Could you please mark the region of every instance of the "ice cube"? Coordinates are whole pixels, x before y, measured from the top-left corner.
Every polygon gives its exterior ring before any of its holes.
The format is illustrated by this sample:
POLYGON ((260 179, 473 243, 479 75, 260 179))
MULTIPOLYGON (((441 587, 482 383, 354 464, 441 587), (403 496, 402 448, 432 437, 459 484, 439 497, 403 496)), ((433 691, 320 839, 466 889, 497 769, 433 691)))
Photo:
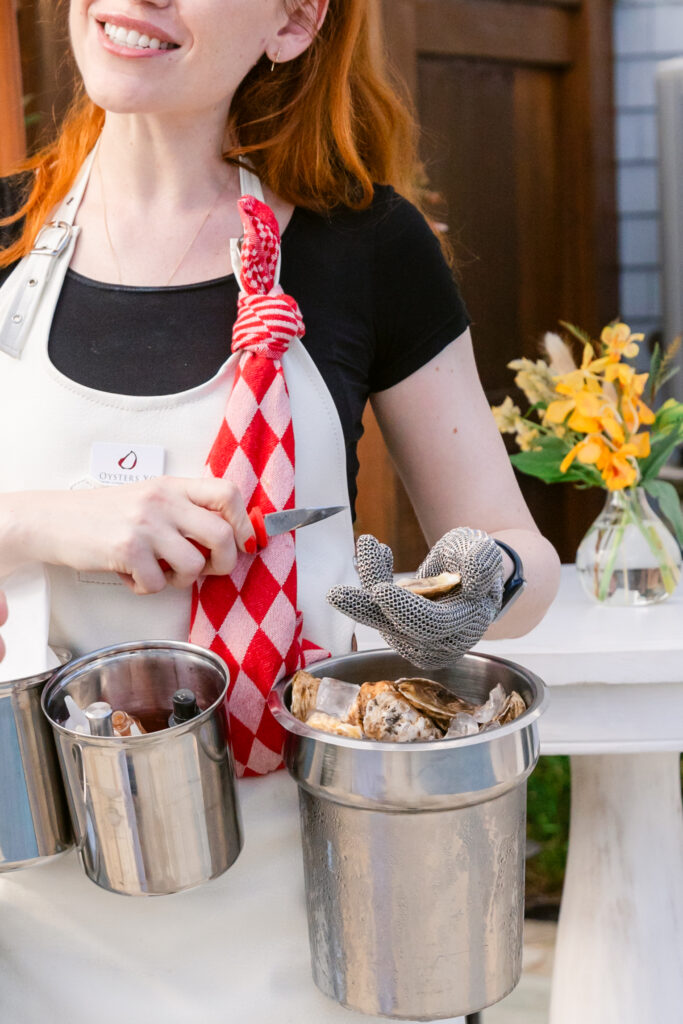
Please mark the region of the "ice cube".
POLYGON ((502 712, 507 696, 507 694, 501 684, 499 684, 491 690, 487 701, 473 712, 473 716, 476 722, 483 724, 488 724, 502 712))
POLYGON ((322 677, 317 692, 315 710, 345 721, 359 693, 359 686, 330 677, 322 677))
POLYGON ((446 739, 450 738, 461 737, 477 734, 479 731, 479 726, 473 716, 464 712, 458 712, 452 720, 445 737, 446 739))

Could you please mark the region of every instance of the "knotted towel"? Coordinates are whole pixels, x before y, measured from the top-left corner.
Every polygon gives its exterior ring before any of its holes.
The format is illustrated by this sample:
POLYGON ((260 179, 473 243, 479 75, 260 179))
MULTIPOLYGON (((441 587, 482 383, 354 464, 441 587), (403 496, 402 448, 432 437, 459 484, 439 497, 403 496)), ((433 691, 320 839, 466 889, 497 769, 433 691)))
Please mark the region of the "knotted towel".
MULTIPOLYGON (((295 448, 289 395, 281 361, 291 341, 304 336, 305 328, 297 302, 276 283, 280 258, 280 236, 277 221, 269 206, 251 196, 243 196, 238 205, 245 232, 241 248, 240 297, 232 337, 232 350, 241 354, 223 421, 206 463, 206 474, 231 480, 238 487, 249 510, 257 504, 265 514, 295 507, 295 448)), ((214 651, 224 659, 230 670, 228 701, 232 748, 238 775, 250 776, 268 773, 282 766, 283 732, 267 708, 266 699, 273 685, 283 676, 330 654, 302 638, 302 616, 297 610, 297 579, 294 534, 272 537, 265 548, 253 555, 240 553, 232 575, 203 577, 193 589, 190 640, 214 651)))

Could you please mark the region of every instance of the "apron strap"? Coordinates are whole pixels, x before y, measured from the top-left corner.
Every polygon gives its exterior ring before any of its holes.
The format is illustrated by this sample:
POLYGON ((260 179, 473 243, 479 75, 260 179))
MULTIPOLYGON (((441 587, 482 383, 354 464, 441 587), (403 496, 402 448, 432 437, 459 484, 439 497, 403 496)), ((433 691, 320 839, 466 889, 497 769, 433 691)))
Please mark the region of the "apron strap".
MULTIPOLYGON (((65 258, 68 263, 80 230, 74 221, 86 188, 99 143, 99 139, 85 161, 70 191, 56 210, 53 218, 40 229, 30 252, 21 262, 11 279, 10 294, 0 313, 0 350, 14 358, 20 357, 34 320, 35 314, 47 285, 59 261, 65 258)), ((258 175, 241 165, 239 169, 241 195, 250 194, 263 202, 263 191, 258 175)), ((230 246, 233 269, 241 287, 241 274, 240 239, 231 239, 230 246)), ((274 278, 279 283, 280 262, 274 278)))
POLYGON ((43 294, 56 266, 61 259, 69 260, 80 228, 74 225, 74 220, 85 190, 97 148, 97 143, 86 159, 70 191, 57 208, 53 218, 40 229, 30 252, 19 264, 17 281, 0 319, 0 350, 16 359, 20 357, 43 294))

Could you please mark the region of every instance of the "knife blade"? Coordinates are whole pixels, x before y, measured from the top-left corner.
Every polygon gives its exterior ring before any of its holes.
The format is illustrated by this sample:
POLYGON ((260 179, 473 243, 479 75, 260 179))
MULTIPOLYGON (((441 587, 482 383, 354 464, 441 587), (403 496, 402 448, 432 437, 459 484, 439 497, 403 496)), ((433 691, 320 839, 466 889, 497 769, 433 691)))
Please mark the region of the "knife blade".
MULTIPOLYGON (((257 546, 260 550, 267 545, 268 539, 323 520, 340 512, 347 510, 349 506, 341 506, 298 508, 264 514, 258 505, 249 511, 249 518, 254 529, 257 546)), ((198 542, 189 538, 207 560, 210 556, 210 551, 198 542)), ((160 559, 159 563, 162 571, 167 572, 171 568, 165 559, 160 559)))
POLYGON ((265 547, 269 537, 280 535, 302 527, 316 523, 347 509, 348 506, 314 507, 310 508, 298 508, 264 514, 257 505, 249 513, 249 517, 255 532, 257 543, 260 549, 265 547))

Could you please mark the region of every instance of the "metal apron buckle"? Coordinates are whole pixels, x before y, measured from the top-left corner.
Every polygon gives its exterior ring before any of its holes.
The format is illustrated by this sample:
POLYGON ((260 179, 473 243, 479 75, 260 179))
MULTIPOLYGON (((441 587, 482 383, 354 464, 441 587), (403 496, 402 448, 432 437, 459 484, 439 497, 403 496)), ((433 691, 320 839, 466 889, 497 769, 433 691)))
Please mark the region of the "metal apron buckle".
POLYGON ((42 226, 36 237, 33 247, 30 252, 31 255, 36 254, 57 257, 65 250, 69 243, 74 232, 73 225, 61 220, 52 221, 42 226), (41 236, 45 233, 55 230, 60 230, 61 234, 56 243, 52 245, 40 243, 41 236))

